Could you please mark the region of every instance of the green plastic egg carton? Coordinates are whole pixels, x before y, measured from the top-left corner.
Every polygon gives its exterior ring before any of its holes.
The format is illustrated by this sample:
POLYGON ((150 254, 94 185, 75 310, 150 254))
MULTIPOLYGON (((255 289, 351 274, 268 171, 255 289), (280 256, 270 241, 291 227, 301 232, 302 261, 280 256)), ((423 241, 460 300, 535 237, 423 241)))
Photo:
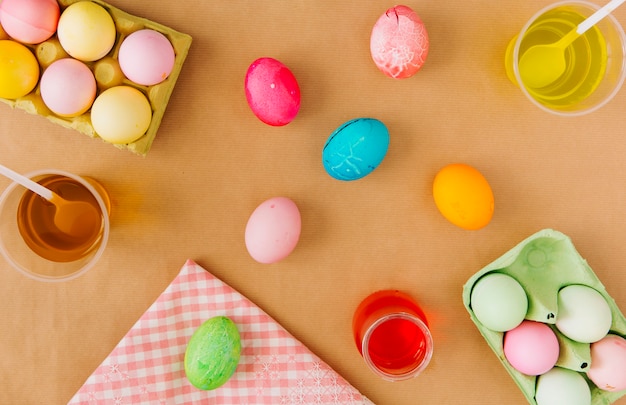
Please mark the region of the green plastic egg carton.
POLYGON ((525 319, 549 324, 557 335, 560 349, 559 358, 556 365, 581 373, 591 388, 591 405, 609 405, 626 394, 626 390, 615 392, 601 390, 588 379, 585 372, 591 365, 590 344, 576 342, 564 336, 554 326, 558 314, 557 305, 558 290, 568 285, 579 284, 594 288, 605 298, 611 309, 613 321, 609 332, 626 338, 626 320, 612 297, 587 263, 576 250, 569 237, 555 230, 545 229, 534 234, 476 273, 467 281, 463 288, 463 302, 472 320, 486 341, 520 389, 530 404, 537 405, 535 398, 535 390, 537 377, 525 375, 514 369, 506 359, 503 350, 503 341, 504 333, 493 331, 483 326, 472 311, 470 299, 473 286, 482 277, 492 272, 504 273, 514 278, 522 285, 528 296, 528 311, 525 319))
MULTIPOLYGON (((152 117, 150 125, 145 134, 134 142, 127 144, 112 144, 117 147, 144 156, 148 153, 156 136, 168 103, 191 45, 192 39, 189 35, 179 32, 150 20, 132 15, 102 1, 98 0, 90 0, 100 5, 108 11, 115 23, 117 33, 115 43, 110 53, 100 60, 86 63, 96 78, 98 89, 98 94, 110 87, 118 85, 128 85, 140 90, 148 99, 152 108, 152 117), (175 63, 172 71, 168 77, 162 82, 152 86, 143 86, 126 79, 119 68, 117 57, 120 45, 126 36, 141 29, 152 29, 166 36, 173 46, 175 53, 175 63)), ((0 98, 1 102, 35 115, 40 115, 64 127, 72 129, 94 138, 99 138, 91 123, 90 110, 79 116, 70 118, 57 116, 46 107, 40 95, 39 84, 33 91, 25 96, 18 99, 8 99, 0 98)), ((61 47, 55 34, 45 42, 35 45, 27 45, 34 53, 40 65, 40 76, 44 69, 56 60, 68 56, 61 47)), ((62 12, 68 6, 81 0, 58 0, 62 12)))

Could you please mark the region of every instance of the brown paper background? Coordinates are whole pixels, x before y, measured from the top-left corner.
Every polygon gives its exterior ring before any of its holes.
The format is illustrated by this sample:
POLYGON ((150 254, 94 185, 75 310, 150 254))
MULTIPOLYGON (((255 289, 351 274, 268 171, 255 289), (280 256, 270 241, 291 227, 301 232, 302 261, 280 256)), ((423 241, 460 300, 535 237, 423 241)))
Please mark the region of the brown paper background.
MULTIPOLYGON (((114 201, 111 238, 103 258, 88 274, 67 283, 47 284, 30 280, 0 262, 0 404, 64 404, 69 399, 179 271, 187 258, 192 258, 257 303, 376 404, 525 404, 524 398, 470 321, 461 301, 461 287, 471 275, 529 235, 546 227, 566 233, 621 307, 626 310, 626 171, 625 90, 601 110, 580 118, 553 117, 534 106, 504 76, 503 55, 506 44, 532 14, 550 2, 543 0, 412 1, 407 4, 416 10, 427 26, 432 48, 424 69, 410 79, 399 81, 387 78, 374 67, 369 54, 369 34, 377 17, 394 4, 382 1, 217 1, 110 0, 111 5, 192 35, 194 42, 150 153, 143 158, 4 105, 0 106, 0 161, 21 172, 50 167, 96 177, 107 187, 114 201), (399 288, 413 294, 425 308, 434 334, 435 353, 429 368, 417 379, 399 383, 384 382, 368 371, 353 344, 350 325, 353 309, 368 293, 381 288, 399 288), (331 132, 345 120, 363 116, 379 118, 391 132, 390 150, 382 165, 367 178, 345 184, 328 177, 321 164, 321 148, 331 132), (431 195, 432 179, 441 166, 456 162, 472 164, 486 176, 495 192, 496 208, 492 222, 480 231, 466 231, 452 225, 438 213, 431 195), (277 129, 260 122, 247 107, 242 83, 249 63, 260 56, 276 57, 292 69, 302 89, 302 108, 295 121, 277 129), (291 256, 274 266, 255 263, 246 252, 243 235, 248 216, 261 201, 278 195, 292 198, 301 210, 303 225, 300 242, 291 256)), ((626 7, 615 12, 619 22, 626 23, 626 7)), ((0 178, 2 190, 10 183, 0 178)))

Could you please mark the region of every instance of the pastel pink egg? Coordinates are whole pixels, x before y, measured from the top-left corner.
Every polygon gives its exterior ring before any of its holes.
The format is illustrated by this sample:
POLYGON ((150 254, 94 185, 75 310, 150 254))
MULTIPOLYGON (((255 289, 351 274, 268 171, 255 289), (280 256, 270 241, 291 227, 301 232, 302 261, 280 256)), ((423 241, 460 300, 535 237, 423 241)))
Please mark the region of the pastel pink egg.
POLYGON ((122 71, 126 77, 135 83, 148 86, 157 84, 163 81, 169 76, 173 69, 175 61, 175 52, 173 46, 166 36, 156 31, 149 29, 145 29, 134 32, 124 39, 120 46, 118 57, 119 64, 122 71))
POLYGON ((601 340, 591 344, 591 365, 587 375, 597 387, 603 390, 614 392, 626 389, 626 339, 616 335, 609 334, 601 340))
POLYGON ((81 115, 89 109, 94 101, 96 94, 96 83, 94 75, 88 67, 83 62, 70 58, 65 58, 53 62, 43 73, 40 83, 40 90, 43 101, 50 110, 59 116, 70 117, 81 115))
POLYGON ((371 55, 376 66, 386 75, 393 78, 401 79, 410 77, 422 68, 427 58, 429 50, 429 37, 424 24, 418 15, 410 7, 400 5, 391 8, 381 15, 373 27, 370 39, 370 47, 371 55))
POLYGON ((50 38, 56 31, 60 15, 60 8, 56 0, 2 0, 0 3, 0 23, 7 34, 17 41, 28 44, 38 44, 50 38))
POLYGON ((263 202, 252 213, 247 223, 245 231, 245 244, 250 255, 258 262, 268 264, 277 262, 287 257, 295 248, 299 240, 301 229, 301 217, 297 206, 293 201, 285 197, 274 197, 263 202))
POLYGON ((291 70, 278 60, 266 57, 257 59, 250 65, 245 78, 245 90, 247 101, 253 113, 264 123, 274 126, 284 126, 293 120, 299 111, 301 99, 300 89, 297 81, 291 70))
POLYGON ((524 374, 534 376, 542 374, 550 370, 557 362, 559 355, 559 345, 556 335, 550 327, 542 323, 525 320, 517 327, 505 333, 503 346, 505 356, 508 361, 515 369, 524 374))

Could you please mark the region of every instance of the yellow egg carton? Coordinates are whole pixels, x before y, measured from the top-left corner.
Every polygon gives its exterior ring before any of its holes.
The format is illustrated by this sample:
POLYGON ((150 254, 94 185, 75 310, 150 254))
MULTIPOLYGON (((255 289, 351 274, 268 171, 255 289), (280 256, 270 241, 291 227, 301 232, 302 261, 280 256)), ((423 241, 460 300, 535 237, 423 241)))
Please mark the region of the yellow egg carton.
POLYGON ((591 405, 609 405, 626 394, 626 390, 615 392, 601 390, 590 381, 585 372, 591 364, 590 344, 576 342, 562 335, 554 325, 558 314, 557 298, 559 290, 566 286, 575 284, 588 286, 599 292, 605 299, 611 308, 612 322, 610 333, 626 338, 626 319, 611 296, 584 259, 580 256, 567 236, 555 230, 545 229, 530 236, 496 260, 473 275, 463 287, 463 301, 471 319, 481 334, 520 389, 530 404, 537 405, 535 394, 537 377, 525 375, 513 368, 504 355, 503 346, 504 333, 491 330, 483 326, 472 310, 470 298, 473 286, 482 277, 492 272, 504 273, 514 278, 522 285, 528 297, 528 311, 525 319, 548 324, 556 334, 559 343, 560 353, 556 366, 566 368, 580 373, 587 381, 591 389, 591 405))
MULTIPOLYGON (((134 87, 146 95, 152 107, 152 117, 150 125, 145 134, 134 142, 127 144, 112 144, 117 147, 144 156, 148 153, 155 138, 170 98, 192 42, 192 37, 147 19, 135 16, 125 12, 100 0, 90 0, 105 8, 113 18, 117 32, 115 44, 107 56, 99 60, 86 63, 94 74, 98 87, 98 94, 108 88, 122 84, 134 87), (117 61, 117 56, 120 45, 126 36, 141 29, 152 29, 166 36, 173 46, 175 53, 175 63, 172 71, 168 77, 162 82, 152 86, 143 86, 135 83, 124 77, 117 61)), ((49 120, 65 127, 70 128, 94 138, 99 138, 91 123, 90 110, 80 116, 68 118, 56 115, 47 108, 41 97, 38 85, 32 92, 23 97, 13 100, 0 98, 1 101, 15 108, 21 109, 29 113, 45 117, 49 120)), ((52 38, 40 44, 27 46, 32 49, 40 65, 41 74, 45 68, 55 61, 68 56, 61 46, 55 34, 52 38)), ((67 6, 82 0, 58 0, 62 12, 67 6)))

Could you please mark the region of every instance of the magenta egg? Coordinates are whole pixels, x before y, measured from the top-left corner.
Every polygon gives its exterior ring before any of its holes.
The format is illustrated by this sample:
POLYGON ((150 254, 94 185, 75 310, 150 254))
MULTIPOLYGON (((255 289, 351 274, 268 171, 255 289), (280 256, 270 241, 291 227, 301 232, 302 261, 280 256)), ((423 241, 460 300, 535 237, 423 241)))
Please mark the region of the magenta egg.
POLYGON ((291 70, 278 60, 271 58, 265 57, 255 60, 249 67, 245 79, 245 90, 247 101, 253 113, 264 123, 274 126, 282 126, 291 122, 299 112, 301 99, 300 89, 297 81, 291 70))
POLYGON ((429 37, 424 24, 418 15, 410 7, 399 5, 389 9, 379 17, 372 30, 370 40, 370 47, 371 55, 376 66, 386 75, 393 78, 401 79, 410 77, 422 68, 427 58, 429 50, 429 37))

